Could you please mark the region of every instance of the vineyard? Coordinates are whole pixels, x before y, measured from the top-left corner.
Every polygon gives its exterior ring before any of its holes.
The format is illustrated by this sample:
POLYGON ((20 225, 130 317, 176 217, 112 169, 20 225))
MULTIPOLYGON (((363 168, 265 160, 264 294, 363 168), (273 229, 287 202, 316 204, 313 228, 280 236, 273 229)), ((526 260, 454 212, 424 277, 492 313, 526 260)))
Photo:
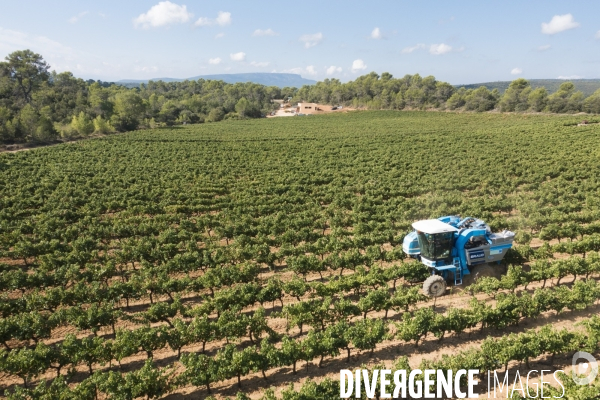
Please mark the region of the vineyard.
MULTIPOLYGON (((576 350, 600 355, 600 207, 600 118, 578 127, 578 116, 560 116, 418 112, 364 112, 313 117, 233 121, 134 132, 0 156, 0 392, 10 399, 54 399, 215 398, 308 400, 339 398, 339 370, 362 367, 478 369, 482 372, 539 365, 563 370, 576 350), (508 229, 516 232, 516 245, 505 258, 501 276, 483 278, 465 287, 451 287, 447 296, 433 300, 422 295, 420 283, 429 271, 402 253, 402 240, 415 220, 458 214, 485 219, 494 231, 508 229)), ((600 384, 578 387, 565 377, 566 390, 574 398, 600 397, 600 384)))

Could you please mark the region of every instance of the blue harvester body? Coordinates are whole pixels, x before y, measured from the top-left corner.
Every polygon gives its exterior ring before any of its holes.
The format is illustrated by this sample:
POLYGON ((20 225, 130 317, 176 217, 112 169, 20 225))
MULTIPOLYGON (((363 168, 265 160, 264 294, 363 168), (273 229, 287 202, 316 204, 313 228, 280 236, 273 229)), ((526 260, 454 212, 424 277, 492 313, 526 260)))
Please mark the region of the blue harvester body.
POLYGON ((416 221, 412 226, 415 230, 404 237, 403 251, 408 255, 417 259, 429 268, 434 275, 441 275, 447 280, 454 280, 454 285, 461 285, 463 276, 471 274, 475 266, 490 263, 499 263, 511 247, 515 236, 513 232, 505 231, 498 233, 492 233, 489 227, 484 221, 469 217, 462 219, 456 216, 447 216, 436 219, 416 221))

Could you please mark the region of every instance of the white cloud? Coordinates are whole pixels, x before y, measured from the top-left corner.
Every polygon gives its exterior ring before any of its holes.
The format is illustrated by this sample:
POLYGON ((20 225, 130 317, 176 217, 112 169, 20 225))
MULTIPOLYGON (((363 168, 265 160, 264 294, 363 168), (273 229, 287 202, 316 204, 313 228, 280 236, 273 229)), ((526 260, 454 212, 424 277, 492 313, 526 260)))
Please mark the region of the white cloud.
POLYGON ((558 76, 557 79, 566 80, 578 79, 582 79, 584 78, 583 76, 575 75, 571 75, 569 76, 558 76))
POLYGON ((595 34, 595 38, 600 40, 600 30, 595 34))
POLYGON ((75 68, 76 59, 80 59, 81 55, 71 48, 60 43, 43 36, 36 36, 21 32, 0 28, 0 53, 8 53, 25 48, 28 48, 35 52, 42 53, 45 60, 55 69, 59 71, 67 71, 75 68))
POLYGON ((219 39, 225 37, 225 33, 219 33, 217 34, 216 34, 214 38, 217 39, 219 39))
POLYGON ((315 46, 322 42, 323 38, 323 37, 322 33, 318 32, 320 33, 302 35, 299 39, 300 41, 304 43, 305 48, 310 48, 315 46))
POLYGON ((239 53, 231 53, 230 55, 230 59, 234 61, 244 61, 246 58, 246 53, 242 52, 237 52, 239 53))
POLYGON ((549 45, 543 45, 538 47, 538 51, 545 51, 551 48, 551 45, 547 44, 549 45))
POLYGON ((1 28, 0 29, 0 49, 14 49, 22 47, 29 47, 32 42, 28 35, 24 33, 1 28))
POLYGON ((455 20, 455 17, 453 16, 448 17, 450 18, 441 18, 438 22, 439 25, 443 25, 448 24, 455 20))
POLYGON ((135 27, 141 27, 144 29, 159 27, 179 23, 187 23, 193 16, 193 14, 187 11, 187 7, 184 5, 178 5, 169 1, 162 1, 150 8, 149 12, 139 15, 133 22, 135 27))
POLYGON ((417 45, 409 47, 404 48, 402 51, 402 53, 406 54, 411 53, 415 51, 421 49, 423 49, 427 46, 424 44, 417 44, 417 45))
POLYGON ((231 13, 227 12, 219 11, 216 19, 212 19, 205 17, 201 17, 195 22, 195 26, 212 26, 216 25, 221 26, 226 26, 231 25, 232 21, 231 13))
POLYGON ((90 53, 74 49, 47 37, 0 28, 0 54, 8 54, 16 50, 27 48, 37 53, 42 54, 47 63, 51 66, 51 70, 59 72, 69 71, 81 77, 112 81, 131 77, 123 75, 135 72, 140 79, 145 75, 145 77, 156 77, 156 71, 163 70, 159 64, 151 64, 147 65, 122 59, 101 58, 90 53))
POLYGON ((367 68, 367 66, 362 59, 358 59, 353 61, 351 69, 354 73, 358 72, 367 68))
POLYGON ((581 25, 575 21, 571 13, 563 15, 555 15, 549 23, 541 23, 541 33, 552 35, 564 31, 579 27, 581 25))
POLYGON ((517 67, 518 68, 514 68, 511 70, 511 74, 514 75, 518 75, 523 73, 522 69, 517 67))
POLYGON ((158 67, 154 66, 137 66, 135 67, 134 68, 134 72, 156 72, 158 71, 158 67))
POLYGON ((121 68, 121 65, 119 64, 112 64, 105 61, 103 61, 102 64, 107 67, 116 68, 121 68))
POLYGON ((214 58, 209 59, 209 64, 216 65, 220 64, 222 61, 222 59, 218 57, 214 58))
POLYGON ((265 67, 269 65, 271 63, 267 62, 257 62, 254 61, 250 62, 251 67, 252 66, 259 67, 265 67))
POLYGON ((69 19, 69 22, 73 24, 78 22, 80 19, 89 14, 89 11, 85 11, 80 13, 75 16, 74 16, 69 19))
POLYGON ((370 38, 373 39, 382 39, 383 37, 383 36, 379 28, 377 27, 375 27, 371 33, 370 38))
POLYGON ((264 30, 260 29, 256 29, 253 33, 253 36, 277 36, 280 34, 276 32, 269 28, 269 29, 264 30))
POLYGON ((208 18, 204 17, 200 17, 195 23, 195 26, 210 26, 214 23, 211 22, 213 21, 208 18))
POLYGON ((222 26, 226 26, 231 24, 232 22, 231 13, 229 12, 225 12, 219 11, 216 20, 217 25, 222 26))
POLYGON ((313 76, 318 74, 317 73, 316 68, 312 65, 310 65, 305 68, 299 67, 298 67, 285 70, 281 71, 284 73, 290 73, 302 75, 309 75, 313 76))
POLYGON ((442 55, 450 52, 453 50, 451 46, 450 46, 443 43, 439 44, 433 44, 431 45, 429 50, 430 54, 435 55, 442 55))
POLYGON ((340 73, 342 72, 342 68, 341 67, 337 67, 332 65, 333 66, 328 67, 326 71, 327 75, 332 75, 336 73, 340 73))

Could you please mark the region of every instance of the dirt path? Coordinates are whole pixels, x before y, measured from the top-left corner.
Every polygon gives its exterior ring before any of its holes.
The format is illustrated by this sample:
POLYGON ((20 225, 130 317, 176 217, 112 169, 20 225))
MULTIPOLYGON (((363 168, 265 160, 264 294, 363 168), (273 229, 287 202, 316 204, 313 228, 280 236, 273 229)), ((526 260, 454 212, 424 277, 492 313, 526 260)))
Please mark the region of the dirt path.
MULTIPOLYGON (((372 357, 366 352, 362 354, 353 351, 349 364, 344 354, 332 359, 326 359, 322 368, 316 367, 316 360, 308 364, 308 371, 304 362, 299 362, 297 367, 298 371, 294 376, 291 367, 280 368, 271 370, 267 373, 268 381, 265 381, 260 373, 248 375, 242 381, 242 389, 237 388, 237 379, 232 379, 213 385, 213 394, 218 398, 233 396, 240 390, 254 399, 261 398, 265 389, 272 387, 278 395, 292 383, 297 390, 309 378, 318 382, 327 377, 338 381, 340 369, 351 369, 363 366, 371 367, 382 364, 390 368, 397 358, 404 355, 408 356, 411 367, 417 368, 423 359, 431 360, 439 358, 443 355, 451 355, 472 347, 478 347, 487 336, 498 337, 510 333, 518 333, 530 329, 535 329, 547 324, 552 324, 554 328, 562 328, 573 329, 576 323, 600 311, 600 306, 596 305, 587 310, 557 315, 553 313, 547 313, 534 320, 528 320, 515 327, 511 327, 501 330, 494 330, 486 329, 482 334, 477 328, 458 337, 454 336, 447 337, 441 342, 430 334, 419 347, 399 340, 391 340, 378 345, 372 357)), ((564 368, 571 363, 570 357, 556 357, 554 361, 554 368, 550 365, 546 355, 530 361, 530 369, 546 369, 564 368)), ((165 398, 172 400, 193 398, 206 396, 206 389, 189 387, 181 389, 165 398)), ((520 363, 514 362, 509 365, 509 369, 516 369, 520 363)))
MULTIPOLYGON (((407 355, 412 367, 416 369, 423 359, 433 360, 445 354, 455 354, 470 347, 478 347, 487 336, 499 337, 511 333, 523 332, 527 329, 536 329, 546 324, 552 324, 554 328, 581 329, 575 325, 589 316, 600 312, 600 306, 596 305, 584 311, 567 312, 557 315, 553 312, 548 312, 535 319, 525 319, 518 325, 501 330, 485 329, 482 333, 478 327, 459 336, 448 335, 441 343, 430 334, 417 349, 414 344, 395 339, 386 341, 378 345, 372 357, 353 350, 350 363, 346 362, 346 355, 342 354, 334 359, 325 359, 323 368, 317 368, 315 362, 305 363, 299 361, 297 375, 293 374, 290 367, 273 369, 268 372, 268 381, 264 381, 260 372, 243 377, 241 390, 255 400, 262 397, 263 391, 271 386, 278 394, 292 383, 297 388, 309 378, 318 381, 328 377, 335 380, 339 379, 339 370, 356 368, 362 365, 371 366, 382 363, 389 368, 400 355, 407 355)), ((435 312, 444 313, 451 309, 468 307, 468 303, 472 296, 459 292, 436 299, 435 312)), ((212 385, 213 391, 217 398, 235 396, 238 390, 236 378, 212 385)), ((207 396, 204 388, 188 387, 180 389, 166 398, 170 399, 201 398, 207 396)), ((51 339, 44 341, 49 344, 62 341, 67 334, 71 333, 81 337, 89 336, 89 332, 79 332, 75 327, 59 327, 53 331, 51 339)), ((167 347, 154 353, 155 365, 164 366, 177 362, 176 352, 167 347)), ((140 368, 146 359, 145 354, 141 353, 121 361, 123 373, 140 368)), ((269 316, 268 325, 278 333, 286 333, 286 319, 269 316)), ((224 339, 207 343, 206 350, 208 354, 213 355, 226 344, 224 339)), ((20 380, 9 376, 0 376, 0 382, 5 388, 23 384, 20 380)), ((532 362, 531 369, 548 369, 547 361, 544 356, 532 362)), ((137 312, 150 306, 148 299, 131 303, 131 308, 137 312)), ((76 382, 85 379, 88 375, 86 366, 80 366, 74 379, 76 382)), ((182 352, 197 352, 201 350, 200 343, 182 348, 182 352)), ((116 327, 133 329, 138 325, 121 320, 116 327)), ((495 300, 485 294, 477 294, 477 299, 493 304, 495 300)), ((390 310, 389 315, 390 322, 398 321, 402 314, 390 310)), ((55 371, 49 371, 36 380, 55 378, 55 371)), ((384 318, 384 312, 370 312, 367 318, 384 318)), ((281 306, 277 302, 274 308, 267 306, 267 315, 280 310, 281 306)), ((528 292, 542 286, 542 282, 535 282, 528 285, 528 292)), ((433 307, 434 301, 418 303, 417 308, 433 307)), ((293 337, 300 338, 299 329, 295 327, 288 332, 293 337)), ((105 328, 98 335, 111 338, 111 329, 105 328)), ((285 296, 283 304, 297 303, 297 299, 285 296)), ((558 366, 566 365, 569 360, 557 358, 555 362, 558 366)), ((242 346, 250 345, 248 338, 243 338, 239 343, 242 346)), ((246 308, 243 312, 251 312, 260 306, 256 305, 246 308)), ((565 277, 562 284, 570 284, 572 280, 565 277)), ((95 370, 109 368, 96 365, 95 370)), ((309 277, 309 280, 317 280, 318 275, 309 277)), ((282 277, 290 274, 278 273, 282 277)), ((167 301, 162 299, 156 301, 167 301)))
POLYGON ((13 153, 37 149, 42 148, 50 147, 62 144, 69 144, 76 143, 87 140, 92 139, 105 137, 109 136, 120 135, 127 133, 128 132, 122 133, 114 133, 109 135, 103 134, 93 134, 89 136, 85 137, 68 139, 58 139, 57 141, 48 143, 32 143, 14 144, 10 144, 0 145, 0 154, 5 153, 13 153))

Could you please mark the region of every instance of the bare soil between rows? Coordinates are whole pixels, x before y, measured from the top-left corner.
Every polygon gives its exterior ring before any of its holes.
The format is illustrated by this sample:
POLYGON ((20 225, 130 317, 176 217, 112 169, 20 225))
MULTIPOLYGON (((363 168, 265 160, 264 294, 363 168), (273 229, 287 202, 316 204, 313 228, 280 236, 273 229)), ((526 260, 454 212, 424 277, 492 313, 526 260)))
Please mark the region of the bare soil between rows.
MULTIPOLYGON (((472 347, 478 347, 487 336, 500 337, 510 333, 516 333, 550 324, 555 328, 581 329, 576 323, 600 312, 600 306, 596 304, 584 311, 567 311, 558 315, 554 312, 548 312, 535 319, 525 319, 517 326, 513 326, 500 330, 486 328, 482 333, 478 327, 459 336, 448 335, 441 342, 431 334, 417 347, 413 344, 394 339, 379 344, 371 357, 368 352, 361 353, 353 349, 350 362, 346 362, 346 352, 333 359, 325 358, 322 368, 317 367, 317 358, 310 363, 298 362, 297 373, 293 375, 291 367, 278 368, 268 371, 266 382, 259 372, 242 377, 242 387, 238 388, 236 379, 227 380, 211 385, 213 395, 217 398, 235 396, 238 391, 242 391, 253 399, 261 398, 265 389, 273 388, 278 395, 292 384, 297 390, 308 378, 319 382, 327 377, 338 381, 340 369, 353 369, 363 366, 385 365, 390 368, 399 356, 408 356, 411 367, 417 368, 423 359, 432 360, 442 356, 454 354, 472 347)), ((444 313, 453 308, 466 308, 472 296, 462 292, 464 288, 450 288, 448 295, 426 302, 418 303, 416 308, 427 307, 434 307, 436 312, 444 313)), ((570 365, 570 354, 562 357, 556 357, 553 366, 549 364, 548 358, 544 356, 530 362, 531 369, 564 369, 570 365)), ((208 394, 205 388, 185 387, 165 397, 169 399, 206 398, 208 394)), ((90 336, 88 332, 79 332, 74 326, 55 328, 50 339, 43 341, 49 344, 62 341, 67 334, 71 333, 81 337, 90 336)), ((154 352, 154 363, 159 366, 165 366, 177 362, 176 352, 167 348, 154 352)), ((125 372, 139 369, 147 358, 143 352, 122 360, 120 371, 125 372)), ((286 319, 269 317, 268 322, 270 327, 279 333, 286 333, 286 319)), ((0 377, 0 385, 11 390, 14 385, 22 385, 21 379, 5 375, 0 377)), ((138 312, 147 308, 151 304, 147 299, 131 303, 128 312, 138 312)), ((213 355, 226 344, 224 340, 207 343, 206 348, 207 354, 213 355)), ((78 383, 89 375, 86 366, 79 366, 73 380, 78 383)), ((294 273, 282 272, 265 272, 260 278, 276 275, 285 280, 291 279, 294 273)), ((281 304, 264 304, 268 315, 281 310, 281 304)), ((183 347, 182 352, 201 352, 201 344, 183 347)), ((115 327, 132 329, 139 325, 121 320, 115 327)), ((391 322, 398 321, 402 314, 390 310, 388 318, 391 322)), ((542 286, 543 282, 533 282, 526 287, 528 292, 542 286)), ((94 370, 119 369, 117 365, 107 366, 94 365, 94 370)), ((36 379, 54 379, 55 371, 49 371, 36 379)), ((495 300, 484 294, 477 294, 477 298, 493 304, 495 300)), ((105 328, 98 333, 108 339, 113 337, 109 328, 105 328)), ((367 318, 384 318, 384 312, 370 312, 367 318)), ((294 327, 287 332, 294 337, 301 337, 298 329, 294 327)), ((283 304, 297 303, 296 298, 286 296, 283 304)), ((242 338, 238 344, 243 347, 251 344, 248 338, 242 338)), ((561 284, 570 285, 573 281, 572 276, 562 279, 561 284)), ((319 274, 311 274, 306 278, 310 281, 320 280, 319 274)), ((243 310, 250 313, 260 307, 256 304, 243 310)), ((511 370, 519 367, 518 363, 508 365, 511 370)), ((198 294, 190 294, 190 299, 197 298, 198 294)), ((554 282, 547 281, 546 287, 554 282)), ((157 301, 167 301, 166 297, 157 301)), ((349 297, 357 301, 356 296, 349 297)))

